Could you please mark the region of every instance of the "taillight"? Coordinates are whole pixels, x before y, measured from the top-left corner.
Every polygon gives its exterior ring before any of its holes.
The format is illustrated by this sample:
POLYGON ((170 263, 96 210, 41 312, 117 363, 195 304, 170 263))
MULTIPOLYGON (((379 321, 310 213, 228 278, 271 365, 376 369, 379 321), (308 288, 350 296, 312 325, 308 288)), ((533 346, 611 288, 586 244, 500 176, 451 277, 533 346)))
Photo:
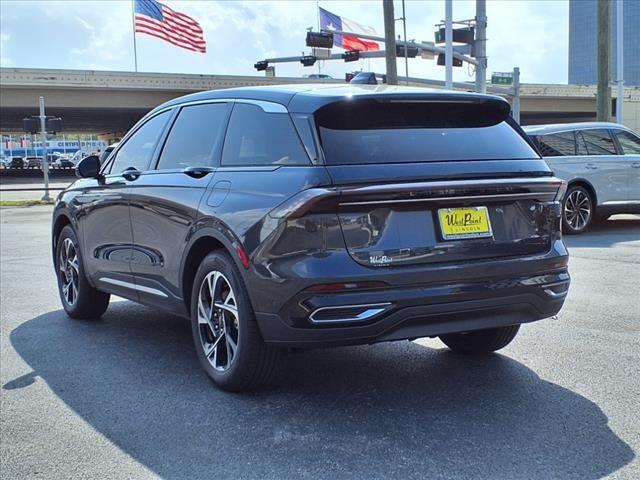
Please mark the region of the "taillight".
POLYGON ((561 201, 563 198, 566 192, 568 184, 565 180, 561 180, 561 182, 558 190, 556 194, 555 201, 561 201))

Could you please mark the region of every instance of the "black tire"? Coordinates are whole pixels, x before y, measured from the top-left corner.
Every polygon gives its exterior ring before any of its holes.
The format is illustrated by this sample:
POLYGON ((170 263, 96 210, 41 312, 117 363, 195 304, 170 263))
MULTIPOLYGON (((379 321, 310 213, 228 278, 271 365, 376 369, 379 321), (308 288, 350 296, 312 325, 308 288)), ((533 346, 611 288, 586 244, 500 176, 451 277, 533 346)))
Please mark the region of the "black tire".
POLYGON ((489 353, 503 348, 513 340, 519 331, 520 325, 514 325, 510 326, 468 332, 443 335, 439 337, 443 343, 453 351, 466 354, 472 354, 489 353))
POLYGON ((579 234, 585 232, 592 224, 596 215, 594 200, 592 195, 587 189, 580 185, 569 186, 563 200, 562 218, 563 228, 563 232, 569 234, 579 234))
POLYGON ((97 319, 105 312, 108 307, 110 295, 96 289, 90 285, 85 275, 83 262, 78 240, 74 230, 71 226, 67 225, 62 230, 58 238, 56 248, 55 267, 59 294, 64 309, 68 316, 75 319, 97 319), (70 267, 64 262, 66 250, 64 249, 69 241, 75 249, 77 270, 70 267), (70 298, 64 288, 68 285, 69 274, 73 277, 75 292, 70 298))
MULTIPOLYGON (((279 349, 267 345, 262 338, 244 283, 236 265, 226 252, 217 250, 207 255, 201 263, 195 275, 191 297, 191 315, 192 331, 196 352, 201 365, 216 385, 224 390, 236 392, 251 390, 268 382, 274 373, 280 353, 279 349), (236 307, 236 316, 224 310, 209 308, 209 323, 203 323, 199 318, 198 302, 202 289, 208 289, 205 280, 213 274, 215 283, 215 272, 221 273, 220 281, 229 286, 234 297, 232 305, 236 307), (236 351, 229 360, 229 344, 220 342, 220 352, 208 355, 205 350, 207 342, 211 347, 219 337, 222 330, 235 338, 236 351), (213 366, 218 355, 223 358, 222 363, 229 361, 228 365, 213 366), (218 338, 214 335, 214 330, 218 332, 218 338), (235 327, 233 330, 231 321, 235 327)), ((212 293, 208 296, 204 293, 204 299, 212 298, 208 305, 214 304, 216 294, 212 293)))

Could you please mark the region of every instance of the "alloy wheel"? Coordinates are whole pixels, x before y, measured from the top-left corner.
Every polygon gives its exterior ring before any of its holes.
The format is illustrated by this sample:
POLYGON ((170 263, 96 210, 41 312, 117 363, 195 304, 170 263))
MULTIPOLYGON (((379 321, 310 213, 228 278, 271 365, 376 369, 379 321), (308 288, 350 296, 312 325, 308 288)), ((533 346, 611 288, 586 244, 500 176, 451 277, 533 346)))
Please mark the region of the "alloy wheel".
POLYGON ((220 271, 212 271, 206 275, 201 284, 199 291, 197 311, 199 336, 203 353, 212 367, 219 371, 226 371, 232 364, 236 357, 239 338, 239 320, 235 294, 228 279, 220 271))
POLYGON ((591 218, 592 213, 591 200, 584 190, 576 189, 569 194, 565 202, 564 211, 566 222, 573 230, 578 231, 583 230, 588 224, 591 218))
POLYGON ((71 238, 65 238, 60 250, 59 267, 59 273, 63 297, 66 303, 71 306, 74 305, 78 297, 79 273, 79 262, 76 248, 71 238))

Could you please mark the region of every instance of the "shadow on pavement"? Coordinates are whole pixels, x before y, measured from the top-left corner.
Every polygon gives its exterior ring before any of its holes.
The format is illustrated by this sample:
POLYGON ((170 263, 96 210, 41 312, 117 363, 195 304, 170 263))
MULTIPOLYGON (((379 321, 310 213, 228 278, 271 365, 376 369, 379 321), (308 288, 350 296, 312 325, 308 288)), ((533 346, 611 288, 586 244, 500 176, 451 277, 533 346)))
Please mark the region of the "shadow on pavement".
POLYGON ((593 402, 569 390, 542 379, 524 365, 503 355, 469 358, 407 342, 372 346, 296 352, 286 355, 273 386, 252 395, 233 395, 216 390, 200 369, 193 350, 188 322, 125 301, 112 304, 101 322, 79 322, 68 319, 62 311, 50 312, 26 322, 11 332, 12 345, 34 371, 2 386, 6 389, 28 388, 33 382, 43 381, 86 422, 139 462, 163 477, 272 478, 383 478, 536 478, 597 479, 615 471, 634 459, 633 451, 608 428, 606 416, 593 402))
POLYGON ((619 243, 640 240, 640 216, 634 217, 627 215, 621 218, 616 218, 615 216, 611 219, 594 223, 585 233, 577 235, 564 235, 563 239, 568 248, 596 248, 609 247, 619 243))

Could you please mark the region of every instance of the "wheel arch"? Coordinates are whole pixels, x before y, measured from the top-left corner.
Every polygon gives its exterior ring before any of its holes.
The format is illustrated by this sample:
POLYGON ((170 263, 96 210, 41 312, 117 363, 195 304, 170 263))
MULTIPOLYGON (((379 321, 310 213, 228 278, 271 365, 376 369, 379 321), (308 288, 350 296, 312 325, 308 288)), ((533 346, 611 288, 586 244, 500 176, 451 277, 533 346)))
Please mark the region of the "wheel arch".
POLYGON ((586 189, 590 195, 593 201, 593 205, 594 209, 598 206, 598 199, 597 194, 594 187, 590 182, 586 180, 581 178, 576 178, 578 179, 573 179, 568 182, 567 191, 574 186, 580 186, 586 189))
POLYGON ((190 313, 191 307, 191 295, 193 287, 193 281, 198 268, 203 259, 211 252, 217 250, 221 250, 225 252, 232 258, 243 277, 246 270, 239 256, 236 252, 234 245, 239 246, 239 242, 231 240, 217 230, 207 230, 201 232, 189 242, 188 246, 185 250, 181 264, 181 291, 187 312, 190 313))
POLYGON ((54 259, 57 246, 58 239, 63 228, 68 225, 72 225, 71 219, 66 213, 62 212, 57 215, 54 220, 52 226, 52 246, 54 259))

